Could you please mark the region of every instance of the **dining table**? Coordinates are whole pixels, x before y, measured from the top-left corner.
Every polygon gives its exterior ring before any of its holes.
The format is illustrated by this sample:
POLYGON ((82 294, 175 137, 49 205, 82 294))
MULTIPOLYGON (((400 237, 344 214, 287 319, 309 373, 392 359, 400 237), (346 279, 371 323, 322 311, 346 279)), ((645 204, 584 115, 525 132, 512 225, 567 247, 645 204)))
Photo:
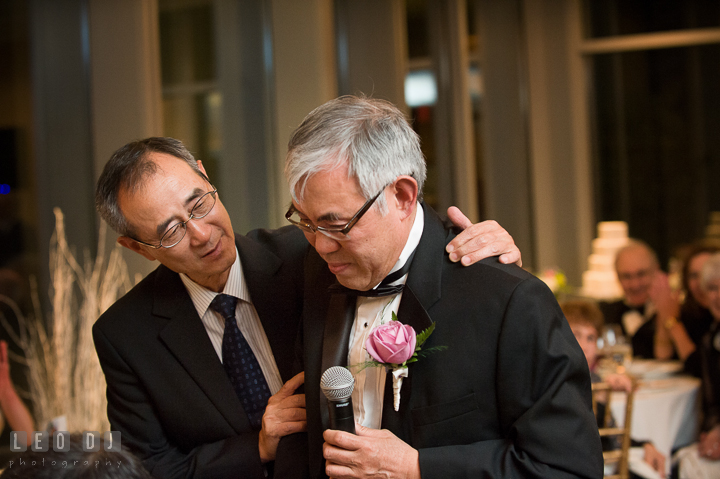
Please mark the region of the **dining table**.
MULTIPOLYGON (((634 397, 632 412, 631 438, 640 441, 651 441, 659 452, 665 455, 667 472, 670 472, 672 451, 696 442, 699 434, 701 409, 700 400, 700 379, 681 374, 682 363, 675 361, 634 360, 627 368, 627 372, 637 380, 637 387, 634 397)), ((613 394, 610 403, 611 411, 616 422, 620 425, 625 424, 625 414, 626 396, 622 394, 613 394)), ((641 474, 646 477, 653 476, 641 474)))

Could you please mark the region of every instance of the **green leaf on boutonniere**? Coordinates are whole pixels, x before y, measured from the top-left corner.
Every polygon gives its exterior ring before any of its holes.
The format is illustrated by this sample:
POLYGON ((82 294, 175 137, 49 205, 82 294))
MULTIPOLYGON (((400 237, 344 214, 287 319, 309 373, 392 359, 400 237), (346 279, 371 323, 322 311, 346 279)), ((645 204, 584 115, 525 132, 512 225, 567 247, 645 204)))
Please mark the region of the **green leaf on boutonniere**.
POLYGON ((351 365, 349 369, 355 370, 355 374, 358 374, 365 369, 369 367, 387 367, 393 365, 378 362, 374 360, 370 360, 362 363, 351 365))
POLYGON ((420 351, 420 348, 433 332, 437 323, 433 322, 430 327, 429 327, 417 335, 416 344, 416 351, 420 351))
POLYGON ((394 321, 399 321, 397 315, 393 310, 391 313, 391 320, 394 321))
POLYGON ((421 357, 425 357, 431 353, 439 351, 447 350, 448 348, 447 346, 443 345, 441 346, 437 346, 425 349, 426 350, 419 351, 415 353, 414 358, 416 355, 419 359, 421 357))

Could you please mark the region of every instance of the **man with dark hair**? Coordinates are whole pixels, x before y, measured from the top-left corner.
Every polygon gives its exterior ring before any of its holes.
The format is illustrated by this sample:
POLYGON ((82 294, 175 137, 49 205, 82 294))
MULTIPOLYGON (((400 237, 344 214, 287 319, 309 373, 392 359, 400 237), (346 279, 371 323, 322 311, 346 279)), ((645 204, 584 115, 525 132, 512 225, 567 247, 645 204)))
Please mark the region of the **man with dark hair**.
POLYGON ((282 439, 278 452, 277 471, 284 477, 311 477, 437 479, 477 477, 490 478, 600 478, 604 470, 601 446, 591 406, 590 380, 585 359, 552 293, 540 280, 517 267, 489 258, 465 269, 447 260, 444 252, 447 241, 455 235, 421 199, 426 168, 417 136, 398 109, 382 100, 343 97, 326 103, 309 114, 291 137, 285 171, 294 201, 286 217, 302 230, 315 251, 305 263, 306 289, 302 325, 307 417, 307 442, 303 433, 282 439), (320 391, 321 374, 333 366, 347 366, 355 374, 352 401, 357 434, 330 429, 327 401, 320 391), (306 448, 310 466, 284 468, 286 454, 296 457, 306 448), (373 360, 387 367, 364 367, 373 360))
MULTIPOLYGON (((305 429, 304 395, 292 395, 303 382, 303 375, 292 376, 293 351, 303 300, 303 260, 309 247, 294 226, 273 231, 257 230, 246 236, 234 235, 229 216, 200 161, 196 161, 179 141, 168 138, 151 138, 130 143, 117 151, 108 162, 97 184, 96 205, 103 218, 121 235, 117 242, 150 260, 157 260, 162 264, 102 315, 93 328, 94 341, 107 382, 108 414, 112 429, 122 431, 123 444, 130 446, 154 477, 264 478, 271 473, 279 438, 305 429)), ((458 258, 469 252, 485 256, 496 247, 512 262, 520 257, 508 234, 494 224, 470 227, 465 239, 454 243, 458 258), (492 240, 489 245, 477 240, 484 235, 492 240)))

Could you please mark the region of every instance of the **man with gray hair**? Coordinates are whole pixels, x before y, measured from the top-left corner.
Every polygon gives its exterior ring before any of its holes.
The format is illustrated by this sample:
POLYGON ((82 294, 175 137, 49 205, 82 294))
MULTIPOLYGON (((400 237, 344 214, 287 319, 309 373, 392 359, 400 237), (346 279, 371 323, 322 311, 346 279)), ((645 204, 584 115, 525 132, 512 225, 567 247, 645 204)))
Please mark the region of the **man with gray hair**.
POLYGON ((491 257, 465 269, 448 260, 443 249, 456 232, 445 227, 433 210, 421 201, 426 169, 418 138, 400 111, 386 101, 349 97, 329 101, 309 114, 291 137, 285 170, 293 200, 286 218, 301 229, 316 252, 305 261, 306 287, 302 331, 308 433, 283 438, 278 451, 278 465, 307 448, 309 466, 282 469, 282 477, 386 478, 535 477, 558 478, 601 478, 603 469, 601 446, 591 406, 590 380, 585 359, 552 293, 541 281, 514 265, 504 265, 491 257), (354 374, 353 406, 357 435, 331 429, 326 399, 320 392, 320 376, 332 366, 347 366, 354 374), (365 367, 383 362, 386 367, 365 367))
MULTIPOLYGON (((119 233, 118 243, 150 260, 157 260, 162 264, 100 316, 93 328, 94 343, 107 381, 108 415, 113 430, 121 431, 123 444, 133 449, 154 477, 258 478, 270 476, 279 437, 305 429, 304 396, 291 394, 304 382, 301 374, 292 376, 293 351, 303 299, 303 259, 309 247, 298 230, 290 226, 273 231, 257 230, 247 236, 235 235, 226 209, 203 167, 177 139, 151 138, 128 143, 113 154, 98 181, 95 204, 103 219, 119 233)), ((468 252, 481 257, 498 248, 512 262, 520 255, 506 232, 492 223, 471 227, 464 241, 455 242, 458 259, 468 252), (491 243, 479 241, 484 235, 491 243)))
POLYGON ((619 324, 624 334, 631 340, 634 356, 649 359, 672 359, 676 354, 685 361, 696 349, 682 322, 678 321, 680 310, 680 300, 670 287, 667 274, 662 271, 655 251, 646 242, 636 239, 631 239, 628 244, 617 252, 615 260, 615 269, 624 294, 623 299, 612 302, 603 302, 599 304, 607 324, 619 324))

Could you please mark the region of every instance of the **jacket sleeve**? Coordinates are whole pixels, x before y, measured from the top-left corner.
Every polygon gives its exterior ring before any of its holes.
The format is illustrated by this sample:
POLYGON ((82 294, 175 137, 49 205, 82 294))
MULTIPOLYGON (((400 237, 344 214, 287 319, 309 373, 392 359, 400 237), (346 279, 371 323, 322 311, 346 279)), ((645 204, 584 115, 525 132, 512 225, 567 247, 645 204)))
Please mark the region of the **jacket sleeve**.
POLYGON ((538 280, 532 278, 521 281, 512 294, 506 308, 499 336, 496 381, 497 400, 500 405, 499 421, 503 437, 469 444, 419 449, 419 461, 423 479, 463 477, 510 478, 600 478, 604 475, 601 444, 591 405, 591 384, 586 361, 552 293, 538 280))
POLYGON ((127 447, 142 460, 144 466, 154 477, 171 478, 210 478, 214 479, 233 478, 262 479, 266 478, 264 467, 259 458, 257 431, 241 434, 203 444, 187 452, 181 451, 166 436, 150 398, 138 377, 113 345, 111 339, 96 324, 93 330, 95 345, 107 383, 108 415, 112 430, 121 432, 121 444, 127 447))

